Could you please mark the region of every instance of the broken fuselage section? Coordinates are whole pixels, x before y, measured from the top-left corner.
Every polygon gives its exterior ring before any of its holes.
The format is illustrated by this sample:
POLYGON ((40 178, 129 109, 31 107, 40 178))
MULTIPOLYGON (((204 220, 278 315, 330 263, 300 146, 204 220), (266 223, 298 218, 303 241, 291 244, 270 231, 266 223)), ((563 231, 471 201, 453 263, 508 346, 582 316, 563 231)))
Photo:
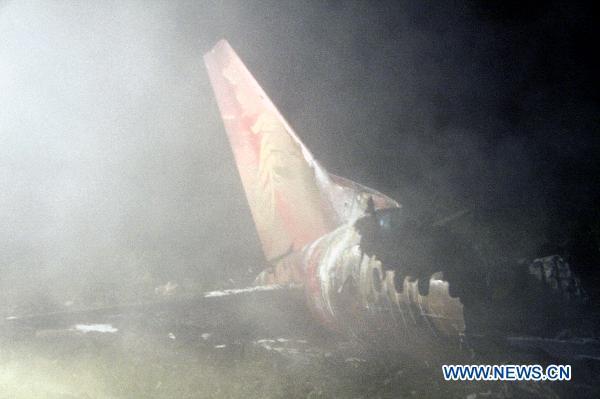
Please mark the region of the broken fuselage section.
POLYGON ((256 278, 256 284, 303 285, 306 301, 316 318, 327 327, 354 337, 371 341, 392 339, 407 350, 415 347, 415 342, 442 336, 457 339, 464 331, 463 308, 459 299, 450 297, 447 284, 439 273, 425 275, 411 274, 400 253, 397 257, 396 234, 405 229, 404 211, 396 201, 376 191, 349 180, 328 173, 314 158, 276 108, 227 42, 221 40, 204 58, 265 255, 271 265, 256 278), (424 280, 428 286, 426 296, 418 290, 424 280))

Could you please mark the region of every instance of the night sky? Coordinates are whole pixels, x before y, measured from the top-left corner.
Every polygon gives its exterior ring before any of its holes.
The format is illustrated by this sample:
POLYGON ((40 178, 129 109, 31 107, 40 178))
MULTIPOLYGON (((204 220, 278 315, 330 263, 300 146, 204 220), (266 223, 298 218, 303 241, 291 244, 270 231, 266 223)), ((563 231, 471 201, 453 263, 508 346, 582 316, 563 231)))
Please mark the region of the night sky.
POLYGON ((559 247, 579 234, 597 235, 599 214, 598 65, 594 58, 598 19, 589 2, 413 1, 397 2, 277 1, 135 2, 71 3, 0 3, 0 81, 1 126, 3 139, 0 150, 2 222, 0 229, 3 282, 20 292, 37 293, 51 282, 58 287, 52 295, 61 301, 99 284, 119 294, 120 286, 154 285, 168 281, 200 280, 208 288, 233 278, 233 285, 245 283, 264 261, 201 57, 220 37, 228 40, 311 151, 329 171, 361 182, 393 197, 415 214, 435 218, 468 209, 474 231, 486 230, 501 250, 514 249, 516 256, 532 256, 542 245, 559 247))

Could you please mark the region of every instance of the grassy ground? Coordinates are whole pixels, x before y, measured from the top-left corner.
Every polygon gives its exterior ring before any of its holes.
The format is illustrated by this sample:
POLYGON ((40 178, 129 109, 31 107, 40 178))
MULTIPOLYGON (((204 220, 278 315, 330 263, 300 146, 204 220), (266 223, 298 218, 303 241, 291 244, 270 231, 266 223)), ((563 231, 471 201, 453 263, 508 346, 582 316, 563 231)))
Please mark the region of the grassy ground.
POLYGON ((466 398, 555 397, 549 391, 535 387, 522 386, 516 391, 505 385, 486 383, 473 384, 443 382, 440 370, 413 363, 377 361, 348 344, 332 348, 303 341, 268 340, 221 341, 218 332, 208 336, 199 330, 192 334, 177 331, 171 335, 166 331, 121 331, 112 334, 89 333, 85 334, 62 330, 42 331, 34 337, 3 340, 0 344, 0 399, 147 398, 373 398, 466 398))

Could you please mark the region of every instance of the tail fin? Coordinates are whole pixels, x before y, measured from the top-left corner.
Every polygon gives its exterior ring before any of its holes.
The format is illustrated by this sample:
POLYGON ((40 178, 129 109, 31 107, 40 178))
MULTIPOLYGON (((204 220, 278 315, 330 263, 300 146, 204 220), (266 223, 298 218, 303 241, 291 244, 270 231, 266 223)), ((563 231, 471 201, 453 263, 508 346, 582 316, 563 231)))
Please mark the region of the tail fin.
POLYGON ((329 178, 315 161, 228 43, 222 40, 204 57, 211 81, 252 213, 265 255, 268 260, 275 260, 288 253, 297 250, 326 233, 336 226, 335 213, 322 194, 322 184, 328 185, 329 178))
POLYGON ((376 209, 400 206, 396 201, 376 191, 349 180, 329 174, 316 162, 309 150, 305 147, 227 42, 222 39, 204 58, 250 207, 266 258, 273 263, 313 241, 339 225, 354 220, 363 215, 370 198, 376 209))

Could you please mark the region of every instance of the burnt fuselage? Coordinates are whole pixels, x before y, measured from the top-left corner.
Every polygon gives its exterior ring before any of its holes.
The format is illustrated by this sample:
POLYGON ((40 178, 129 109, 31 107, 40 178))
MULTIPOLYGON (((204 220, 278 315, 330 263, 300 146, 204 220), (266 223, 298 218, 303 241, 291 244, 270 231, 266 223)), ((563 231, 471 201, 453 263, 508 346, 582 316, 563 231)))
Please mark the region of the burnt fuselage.
POLYGON ((440 273, 420 274, 412 271, 416 268, 422 270, 421 261, 414 263, 421 250, 414 250, 414 241, 423 238, 414 236, 410 223, 404 220, 403 209, 395 207, 376 211, 341 226, 306 246, 302 250, 289 255, 270 271, 261 275, 258 282, 262 284, 289 279, 294 282, 303 284, 308 305, 317 319, 328 328, 352 337, 372 343, 380 342, 408 352, 417 348, 422 352, 422 345, 430 345, 432 341, 458 342, 465 329, 462 305, 460 299, 449 296, 449 286, 440 273), (401 252, 403 240, 410 243, 404 259, 401 252), (427 287, 424 293, 422 279, 426 279, 427 287))

